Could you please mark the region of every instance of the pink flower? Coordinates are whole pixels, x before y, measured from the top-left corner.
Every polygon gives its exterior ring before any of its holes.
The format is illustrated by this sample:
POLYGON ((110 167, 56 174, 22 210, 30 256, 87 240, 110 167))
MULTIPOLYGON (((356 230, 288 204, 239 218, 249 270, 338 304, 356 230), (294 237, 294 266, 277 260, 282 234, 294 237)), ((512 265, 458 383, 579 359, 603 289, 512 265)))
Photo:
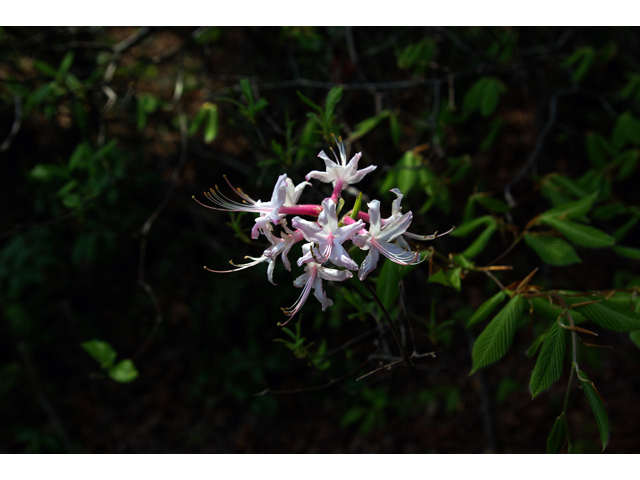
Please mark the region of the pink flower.
POLYGON ((334 189, 331 197, 335 202, 340 195, 341 191, 345 189, 351 184, 357 183, 368 173, 378 168, 374 165, 358 170, 358 163, 361 156, 360 152, 355 155, 347 165, 345 149, 342 142, 338 140, 338 145, 340 156, 339 161, 335 153, 336 163, 332 160, 322 151, 317 155, 325 161, 326 171, 324 172, 313 170, 305 176, 307 182, 310 178, 314 178, 323 182, 333 184, 334 189))
MULTIPOLYGON (((310 261, 305 264, 305 272, 293 282, 294 286, 303 290, 296 302, 289 308, 282 308, 283 313, 289 317, 282 325, 286 325, 302 307, 306 301, 312 288, 314 289, 314 294, 322 306, 322 312, 334 303, 327 297, 322 287, 322 280, 337 281, 343 281, 352 278, 353 274, 347 270, 339 270, 325 267, 315 262, 310 261)), ((309 254, 311 245, 307 244, 303 246, 303 253, 309 254)))
POLYGON ((318 217, 317 223, 304 220, 299 217, 292 218, 292 225, 301 231, 307 241, 318 245, 316 252, 311 245, 308 252, 298 260, 298 266, 312 261, 319 263, 330 261, 335 265, 357 271, 358 267, 341 244, 352 237, 365 226, 362 220, 350 225, 339 227, 336 212, 336 205, 329 197, 322 202, 323 210, 318 217))
POLYGON ((370 250, 359 269, 358 276, 360 280, 364 280, 370 272, 376 268, 380 253, 396 263, 402 265, 408 265, 420 262, 420 252, 411 251, 405 240, 401 244, 391 242, 402 238, 401 234, 405 233, 412 220, 412 212, 390 219, 383 227, 380 216, 380 202, 376 199, 368 204, 370 225, 367 233, 355 235, 351 240, 354 244, 364 250, 370 250))
POLYGON ((278 178, 272 194, 271 200, 267 202, 253 200, 239 189, 234 190, 243 199, 242 203, 230 199, 220 192, 218 186, 203 194, 217 207, 210 207, 196 201, 207 208, 225 211, 237 211, 258 213, 251 235, 253 239, 258 238, 259 234, 266 232, 268 223, 279 224, 287 214, 296 214, 317 216, 320 212, 320 207, 316 205, 295 205, 308 182, 303 182, 295 187, 292 181, 284 174, 278 178))

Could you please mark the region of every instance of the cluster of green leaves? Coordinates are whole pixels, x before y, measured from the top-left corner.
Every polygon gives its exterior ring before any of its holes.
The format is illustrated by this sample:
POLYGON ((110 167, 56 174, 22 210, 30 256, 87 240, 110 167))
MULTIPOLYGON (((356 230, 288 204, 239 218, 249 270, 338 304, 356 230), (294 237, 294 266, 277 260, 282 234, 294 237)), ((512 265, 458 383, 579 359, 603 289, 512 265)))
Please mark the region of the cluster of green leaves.
POLYGON ((108 376, 115 381, 121 383, 127 383, 132 381, 138 377, 138 373, 133 362, 129 359, 122 360, 116 363, 117 353, 113 347, 108 343, 104 341, 94 339, 81 344, 82 348, 99 364, 101 369, 105 370, 108 376))

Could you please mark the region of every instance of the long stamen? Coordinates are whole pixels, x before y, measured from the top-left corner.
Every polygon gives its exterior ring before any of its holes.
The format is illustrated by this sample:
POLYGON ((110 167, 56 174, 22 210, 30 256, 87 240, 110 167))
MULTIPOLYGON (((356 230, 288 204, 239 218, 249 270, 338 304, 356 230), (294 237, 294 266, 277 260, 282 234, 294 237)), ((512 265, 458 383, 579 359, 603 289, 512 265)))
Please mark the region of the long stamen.
POLYGON ((244 200, 249 203, 254 203, 256 202, 243 192, 240 188, 236 188, 231 184, 226 175, 223 175, 224 178, 228 185, 244 200))
POLYGON ((440 234, 438 234, 437 230, 434 234, 430 235, 420 235, 407 232, 404 232, 403 235, 404 235, 415 240, 425 241, 429 240, 433 240, 439 237, 441 237, 448 234, 455 229, 455 226, 448 231, 440 234))
POLYGON ((402 265, 416 265, 427 259, 418 260, 420 257, 420 253, 417 251, 405 250, 400 254, 392 252, 376 241, 372 238, 371 242, 374 247, 387 258, 395 263, 402 265))
POLYGON ((287 308, 281 308, 281 309, 285 315, 290 317, 283 323, 278 323, 279 326, 283 326, 287 324, 293 317, 302 307, 306 301, 308 297, 315 279, 316 273, 315 270, 309 277, 305 285, 303 290, 295 303, 291 307, 287 308))
POLYGON ((232 266, 236 267, 234 270, 218 271, 210 269, 205 266, 204 269, 211 272, 216 273, 231 273, 246 269, 254 266, 267 260, 268 260, 268 257, 262 256, 258 258, 247 256, 243 258, 247 258, 255 261, 246 264, 242 264, 238 265, 233 263, 233 261, 228 261, 232 266))

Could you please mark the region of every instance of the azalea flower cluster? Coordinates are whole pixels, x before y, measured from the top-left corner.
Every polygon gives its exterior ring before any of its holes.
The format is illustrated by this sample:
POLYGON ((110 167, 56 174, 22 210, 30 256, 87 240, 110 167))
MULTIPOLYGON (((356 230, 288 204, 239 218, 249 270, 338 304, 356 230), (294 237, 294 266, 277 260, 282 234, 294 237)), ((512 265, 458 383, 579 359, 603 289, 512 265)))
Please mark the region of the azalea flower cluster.
POLYGON ((341 282, 351 278, 356 270, 360 280, 364 280, 376 267, 381 254, 397 264, 410 265, 422 262, 420 253, 411 249, 406 239, 421 240, 431 240, 439 235, 422 236, 407 232, 413 217, 412 211, 402 214, 401 205, 403 196, 399 189, 390 190, 396 195, 389 218, 381 218, 380 203, 377 199, 368 203, 368 213, 353 210, 339 221, 337 209, 341 202, 342 191, 361 180, 367 174, 376 169, 374 165, 358 170, 361 153, 357 153, 347 164, 344 145, 338 140, 339 158, 333 151, 336 161, 331 160, 322 150, 318 155, 325 163, 326 171, 311 171, 306 176, 306 180, 297 185, 285 174, 279 176, 269 201, 253 200, 239 189, 233 189, 241 201, 233 200, 224 195, 217 186, 204 194, 214 207, 196 201, 207 208, 233 212, 249 212, 258 214, 251 232, 251 237, 256 240, 261 234, 272 244, 258 257, 244 257, 251 262, 237 265, 230 262, 236 269, 223 271, 206 269, 215 273, 230 273, 266 263, 268 280, 275 285, 273 275, 276 262, 279 255, 286 270, 291 271, 291 264, 288 257, 294 245, 301 243, 301 255, 296 262, 298 266, 304 266, 304 273, 294 280, 293 285, 303 291, 291 307, 281 309, 289 318, 279 325, 285 325, 303 306, 312 290, 324 310, 333 304, 323 289, 322 280, 341 282), (311 179, 333 184, 333 193, 319 204, 298 204, 301 194, 311 179), (348 242, 369 253, 360 266, 352 259, 344 245, 348 242), (279 227, 279 236, 274 230, 274 226, 279 227), (313 220, 301 218, 310 216, 313 220))

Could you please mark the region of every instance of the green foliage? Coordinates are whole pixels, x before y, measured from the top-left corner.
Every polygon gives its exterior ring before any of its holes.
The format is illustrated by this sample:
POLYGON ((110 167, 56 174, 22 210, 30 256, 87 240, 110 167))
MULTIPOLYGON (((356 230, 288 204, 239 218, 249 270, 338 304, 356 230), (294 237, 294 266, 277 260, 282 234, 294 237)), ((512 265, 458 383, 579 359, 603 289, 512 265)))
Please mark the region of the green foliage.
POLYGON ((533 249, 545 263, 554 266, 564 266, 582 262, 571 245, 560 238, 542 235, 528 234, 524 237, 527 245, 533 249))
POLYGON ((587 319, 609 330, 630 332, 640 330, 640 315, 627 307, 619 305, 618 304, 599 296, 590 296, 586 297, 566 297, 565 300, 570 304, 582 303, 592 301, 597 302, 592 304, 574 306, 573 309, 581 314, 587 319))
POLYGON ((571 452, 571 446, 568 435, 567 419, 565 412, 562 412, 560 416, 556 418, 550 434, 547 441, 547 454, 556 454, 560 453, 564 445, 568 443, 569 452, 571 452))
POLYGON ((595 417, 599 432, 602 446, 602 451, 604 451, 609 442, 610 436, 610 431, 609 422, 604 403, 593 382, 589 380, 585 373, 579 370, 578 376, 580 383, 595 417))
POLYGON ((524 301, 521 295, 514 295, 507 304, 493 319, 478 337, 472 349, 472 355, 473 367, 469 375, 474 373, 479 369, 497 361, 505 355, 512 343, 515 332, 516 326, 523 313, 524 305, 524 301))
POLYGON ((506 297, 505 291, 500 290, 493 296, 483 303, 476 311, 469 320, 466 326, 468 328, 476 324, 481 322, 489 316, 503 301, 506 297))
POLYGON ((469 90, 465 95, 463 105, 465 114, 469 115, 479 110, 483 117, 486 117, 493 113, 499 103, 500 95, 506 91, 505 86, 497 78, 485 76, 479 79, 469 90))
POLYGON ((114 363, 117 357, 117 353, 109 343, 98 340, 90 340, 81 344, 81 347, 95 360, 99 363, 101 368, 107 371, 108 376, 115 381, 121 383, 128 383, 137 378, 138 373, 133 362, 129 359, 123 360, 117 363, 114 363))
POLYGON ((377 281, 376 293, 387 310, 393 306, 398 296, 398 286, 400 278, 400 272, 401 266, 388 259, 385 259, 377 281))
POLYGON ((566 333, 565 329, 561 327, 559 322, 555 322, 547 333, 530 381, 530 388, 533 399, 540 393, 550 388, 561 376, 566 344, 566 333))
POLYGON ((440 270, 434 274, 429 277, 429 283, 437 283, 454 288, 456 291, 460 292, 461 286, 461 268, 457 267, 447 271, 440 270))

